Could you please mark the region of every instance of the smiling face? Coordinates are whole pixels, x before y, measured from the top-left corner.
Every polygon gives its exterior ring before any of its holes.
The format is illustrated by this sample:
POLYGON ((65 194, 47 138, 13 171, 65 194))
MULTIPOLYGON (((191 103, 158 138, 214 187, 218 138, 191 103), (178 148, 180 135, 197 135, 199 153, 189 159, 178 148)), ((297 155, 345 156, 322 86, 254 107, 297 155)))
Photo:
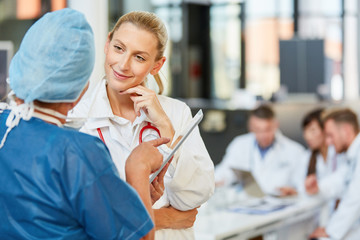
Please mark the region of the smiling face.
POLYGON ((131 23, 123 23, 113 34, 112 39, 108 38, 105 48, 106 59, 105 60, 105 72, 108 83, 108 87, 115 91, 120 92, 136 86, 142 84, 146 78, 148 74, 154 75, 158 73, 162 66, 165 60, 165 56, 159 59, 155 59, 158 54, 157 46, 158 42, 156 38, 152 33, 138 27, 131 23))

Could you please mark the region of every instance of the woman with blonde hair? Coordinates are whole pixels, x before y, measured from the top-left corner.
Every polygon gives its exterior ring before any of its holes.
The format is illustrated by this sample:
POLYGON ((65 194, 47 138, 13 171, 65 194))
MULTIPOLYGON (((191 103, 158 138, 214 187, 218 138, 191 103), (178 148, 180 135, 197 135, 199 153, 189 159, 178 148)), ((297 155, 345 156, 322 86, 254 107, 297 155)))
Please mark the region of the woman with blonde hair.
MULTIPOLYGON (((133 148, 141 142, 151 138, 153 134, 159 135, 170 139, 170 144, 160 149, 165 155, 169 152, 173 142, 185 127, 192 117, 190 109, 185 103, 162 95, 163 85, 159 76, 159 72, 166 59, 164 55, 167 39, 167 31, 161 20, 154 13, 137 11, 126 14, 120 18, 108 36, 104 50, 106 55, 105 64, 105 77, 95 88, 94 93, 79 104, 72 114, 73 117, 79 117, 88 119, 80 130, 103 139, 109 150, 121 177, 125 178, 124 170, 125 160, 133 148), (159 88, 159 95, 147 87, 146 83, 148 74, 154 76, 159 88), (144 135, 142 131, 146 125, 157 129, 159 133, 144 135)), ((208 200, 214 191, 214 167, 199 132, 197 127, 176 153, 165 175, 165 170, 150 187, 154 204, 155 214, 156 239, 194 239, 192 227, 197 213, 196 208, 208 200)))

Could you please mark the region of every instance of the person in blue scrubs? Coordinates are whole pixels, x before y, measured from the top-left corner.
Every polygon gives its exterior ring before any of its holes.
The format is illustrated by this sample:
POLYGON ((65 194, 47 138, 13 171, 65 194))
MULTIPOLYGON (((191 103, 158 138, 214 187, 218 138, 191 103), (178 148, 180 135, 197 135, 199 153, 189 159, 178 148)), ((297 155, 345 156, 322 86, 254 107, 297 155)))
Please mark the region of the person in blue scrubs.
POLYGON ((156 147, 170 140, 162 138, 141 144, 129 156, 126 166, 127 183, 121 180, 105 145, 97 138, 63 127, 67 112, 74 107, 86 90, 94 62, 94 42, 92 30, 82 13, 70 9, 63 9, 45 15, 29 29, 10 65, 10 86, 18 104, 0 104, 0 239, 138 239, 143 238, 150 239, 154 237, 149 182, 149 174, 161 166, 162 158, 156 147))

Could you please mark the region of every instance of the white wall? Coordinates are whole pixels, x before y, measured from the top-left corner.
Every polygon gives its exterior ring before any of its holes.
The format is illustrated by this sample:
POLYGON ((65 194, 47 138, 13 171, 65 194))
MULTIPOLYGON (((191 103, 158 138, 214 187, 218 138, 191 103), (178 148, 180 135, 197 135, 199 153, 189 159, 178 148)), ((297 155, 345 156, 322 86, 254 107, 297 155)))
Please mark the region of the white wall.
POLYGON ((69 8, 75 9, 85 14, 85 15, 93 30, 94 34, 95 41, 96 55, 95 66, 92 74, 90 78, 90 92, 92 88, 95 84, 101 80, 104 75, 104 64, 105 60, 104 47, 109 29, 108 28, 108 0, 68 0, 68 4, 69 8))

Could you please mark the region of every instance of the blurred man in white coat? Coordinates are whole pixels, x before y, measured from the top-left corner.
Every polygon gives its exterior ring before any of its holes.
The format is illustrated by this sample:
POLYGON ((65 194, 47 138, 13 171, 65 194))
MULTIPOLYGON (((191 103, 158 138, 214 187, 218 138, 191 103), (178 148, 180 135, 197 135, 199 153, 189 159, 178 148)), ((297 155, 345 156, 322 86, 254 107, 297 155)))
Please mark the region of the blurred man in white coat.
POLYGON ((215 175, 217 186, 232 184, 237 181, 236 177, 232 169, 240 169, 252 172, 256 180, 264 192, 270 194, 291 195, 296 194, 296 189, 297 183, 293 178, 297 165, 297 156, 301 156, 305 150, 300 144, 282 135, 278 128, 278 122, 275 117, 274 111, 267 105, 262 105, 251 111, 248 124, 249 133, 236 137, 228 146, 224 157, 221 163, 215 168, 215 175))
MULTIPOLYGON (((345 180, 344 193, 336 210, 332 215, 326 227, 322 227, 315 230, 310 236, 310 238, 318 238, 325 237, 336 240, 341 239, 351 240, 360 239, 360 195, 359 191, 360 185, 360 164, 357 163, 360 161, 360 143, 359 126, 357 116, 354 112, 349 109, 342 109, 338 110, 330 111, 324 115, 324 122, 327 145, 333 144, 337 153, 346 152, 346 156, 349 166, 349 170, 345 180)), ((317 184, 312 184, 313 192, 319 191, 317 184)))

